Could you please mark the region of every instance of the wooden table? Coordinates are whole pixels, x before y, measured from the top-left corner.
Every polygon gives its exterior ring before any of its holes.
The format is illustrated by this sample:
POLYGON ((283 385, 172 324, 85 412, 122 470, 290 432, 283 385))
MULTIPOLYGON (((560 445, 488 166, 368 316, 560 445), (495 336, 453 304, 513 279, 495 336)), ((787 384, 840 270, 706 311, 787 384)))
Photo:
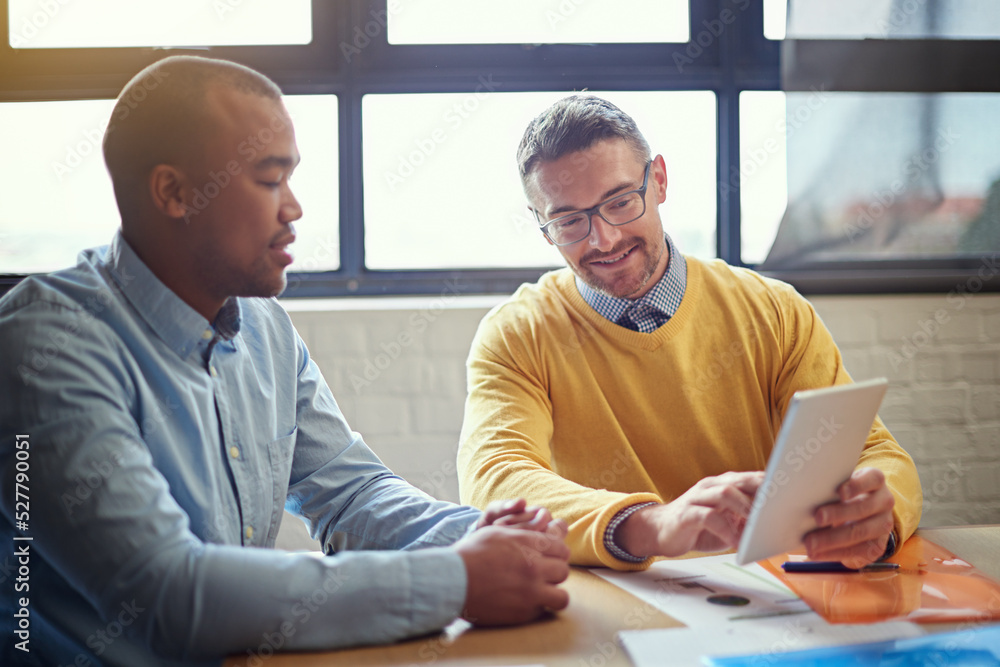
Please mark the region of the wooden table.
MULTIPOLYGON (((615 638, 619 630, 680 627, 675 620, 586 570, 574 568, 565 585, 571 600, 569 607, 554 617, 516 628, 484 629, 472 628, 463 622, 457 622, 440 634, 390 645, 317 653, 277 654, 265 661, 268 667, 313 667, 332 665, 366 666, 464 665, 471 666, 543 664, 552 667, 630 667, 631 663, 615 638)), ((991 576, 1000 579, 1000 525, 922 529, 918 534, 952 551, 991 576)), ((233 658, 226 661, 225 667, 246 667, 246 659, 233 658)))

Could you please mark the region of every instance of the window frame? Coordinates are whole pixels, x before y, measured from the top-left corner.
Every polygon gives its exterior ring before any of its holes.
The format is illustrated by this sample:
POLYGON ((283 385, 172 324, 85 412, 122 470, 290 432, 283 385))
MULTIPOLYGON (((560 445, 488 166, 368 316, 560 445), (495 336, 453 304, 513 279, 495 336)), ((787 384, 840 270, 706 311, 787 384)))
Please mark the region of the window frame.
MULTIPOLYGON (((782 90, 786 92, 808 92, 821 85, 828 92, 896 92, 913 93, 1000 92, 1000 70, 967 67, 968 62, 995 62, 1000 59, 1000 40, 942 38, 938 39, 791 39, 786 37, 781 43, 782 90)), ((975 257, 955 255, 949 258, 848 260, 836 262, 812 262, 802 267, 768 271, 763 273, 794 285, 800 292, 813 294, 1000 292, 1000 281, 983 280, 981 272, 985 264, 996 262, 1000 253, 998 249, 975 257), (968 287, 974 280, 980 287, 975 290, 968 287)))
MULTIPOLYGON (((717 97, 717 183, 727 182, 731 173, 739 173, 739 94, 745 90, 783 90, 806 90, 818 80, 829 81, 832 66, 845 68, 846 74, 826 87, 831 90, 858 90, 849 65, 859 56, 873 51, 893 60, 912 54, 913 40, 767 40, 763 34, 763 4, 752 0, 689 1, 690 40, 682 44, 514 45, 388 45, 386 27, 375 28, 360 52, 343 53, 344 45, 357 46, 362 42, 355 28, 376 27, 397 0, 312 0, 313 39, 310 45, 192 48, 12 49, 7 41, 8 15, 6 0, 0 16, 0 71, 14 73, 0 78, 0 102, 113 98, 137 70, 168 54, 197 54, 232 59, 259 70, 276 81, 286 94, 334 94, 338 96, 340 269, 314 273, 290 272, 285 298, 436 294, 456 283, 463 294, 510 293, 525 281, 534 281, 551 267, 503 269, 373 270, 365 267, 362 150, 362 97, 374 93, 474 93, 480 75, 488 71, 504 82, 504 92, 598 90, 711 90, 717 97), (709 27, 723 16, 734 19, 717 35, 709 27)), ((976 273, 975 261, 958 259, 901 262, 863 261, 766 273, 791 283, 804 293, 945 292, 976 273)), ((748 266, 741 259, 740 198, 716 191, 717 256, 735 266, 748 266)), ((937 40, 940 53, 998 53, 1000 42, 937 40)), ((866 79, 873 86, 909 85, 887 63, 866 79)), ((933 85, 971 86, 964 78, 940 76, 933 85)), ((0 274, 0 294, 25 276, 0 274)), ((1000 91, 1000 73, 979 79, 990 90, 1000 91)), ((1000 291, 998 282, 985 288, 1000 291)))

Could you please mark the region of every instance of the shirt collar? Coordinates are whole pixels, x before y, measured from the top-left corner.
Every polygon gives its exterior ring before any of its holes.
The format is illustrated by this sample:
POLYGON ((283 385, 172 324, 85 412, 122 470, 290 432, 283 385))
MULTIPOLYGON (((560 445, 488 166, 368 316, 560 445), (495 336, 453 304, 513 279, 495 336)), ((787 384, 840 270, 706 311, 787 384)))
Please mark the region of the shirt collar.
POLYGON ((224 304, 216 318, 214 326, 161 282, 139 257, 124 238, 119 230, 112 241, 105 259, 106 268, 117 284, 121 292, 139 315, 163 342, 182 358, 187 358, 195 348, 204 351, 218 340, 230 341, 239 333, 241 324, 241 309, 238 299, 231 297, 224 304))
POLYGON ((610 321, 617 322, 627 310, 639 304, 644 304, 670 318, 675 314, 683 298, 686 288, 687 273, 686 260, 677 250, 670 237, 664 234, 669 254, 668 265, 662 277, 650 291, 638 300, 612 297, 596 290, 584 282, 577 275, 576 284, 579 292, 586 302, 596 311, 610 321))

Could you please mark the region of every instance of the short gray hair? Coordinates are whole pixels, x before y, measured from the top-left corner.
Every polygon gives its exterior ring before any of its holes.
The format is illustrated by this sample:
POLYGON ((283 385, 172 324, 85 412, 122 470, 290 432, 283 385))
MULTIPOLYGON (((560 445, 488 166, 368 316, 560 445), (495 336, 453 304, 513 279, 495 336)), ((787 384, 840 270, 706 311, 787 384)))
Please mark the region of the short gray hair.
POLYGON ((649 145, 632 118, 611 102, 590 94, 576 94, 560 100, 531 121, 525 131, 517 151, 517 161, 522 184, 526 184, 527 179, 538 163, 557 160, 565 155, 589 148, 601 140, 619 138, 627 142, 641 162, 647 162, 652 158, 649 145))

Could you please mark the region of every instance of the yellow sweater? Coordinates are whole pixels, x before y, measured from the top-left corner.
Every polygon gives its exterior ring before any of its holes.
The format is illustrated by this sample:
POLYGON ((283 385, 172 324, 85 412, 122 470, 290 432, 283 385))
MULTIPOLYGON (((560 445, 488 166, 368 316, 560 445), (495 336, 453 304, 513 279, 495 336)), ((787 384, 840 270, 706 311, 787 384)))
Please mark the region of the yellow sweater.
MULTIPOLYGON (((468 396, 458 458, 461 501, 483 508, 491 500, 519 497, 547 508, 570 524, 569 543, 575 564, 640 570, 652 559, 636 566, 613 557, 602 544, 606 526, 619 509, 644 501, 670 502, 703 477, 734 471, 763 470, 790 399, 795 391, 851 382, 836 345, 811 305, 788 285, 718 261, 707 262, 688 257, 687 289, 676 315, 653 333, 639 333, 613 324, 592 309, 579 294, 568 268, 548 273, 535 284, 522 286, 510 300, 494 309, 480 324, 468 361, 468 396)), ((922 496, 915 465, 877 418, 858 465, 881 468, 895 497, 895 532, 900 542, 911 535, 919 522, 922 496)))

